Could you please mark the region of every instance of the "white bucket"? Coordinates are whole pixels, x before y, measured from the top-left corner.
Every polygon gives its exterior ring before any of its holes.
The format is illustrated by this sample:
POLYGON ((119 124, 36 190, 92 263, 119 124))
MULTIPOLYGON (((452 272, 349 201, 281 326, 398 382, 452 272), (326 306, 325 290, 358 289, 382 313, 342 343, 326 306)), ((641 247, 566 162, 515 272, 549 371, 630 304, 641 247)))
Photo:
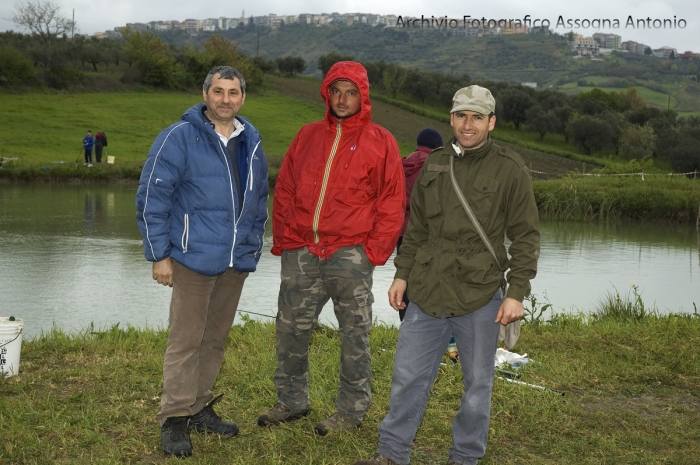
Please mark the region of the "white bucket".
POLYGON ((115 160, 115 156, 107 156, 107 163, 110 164, 114 164, 115 160))
POLYGON ((22 333, 24 324, 22 319, 16 319, 12 321, 7 317, 0 317, 0 373, 9 376, 17 375, 19 371, 21 346, 22 342, 22 333))

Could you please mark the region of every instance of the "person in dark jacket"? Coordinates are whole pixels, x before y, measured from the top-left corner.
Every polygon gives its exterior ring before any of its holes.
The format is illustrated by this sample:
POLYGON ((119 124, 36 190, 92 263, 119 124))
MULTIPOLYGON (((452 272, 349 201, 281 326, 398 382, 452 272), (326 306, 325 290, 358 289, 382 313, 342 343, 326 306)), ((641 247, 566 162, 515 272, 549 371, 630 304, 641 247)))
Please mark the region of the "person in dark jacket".
POLYGON ((391 306, 396 310, 403 308, 402 295, 408 288, 410 303, 400 330, 394 360, 389 411, 379 427, 379 442, 375 455, 354 465, 404 465, 409 463, 414 440, 451 333, 459 348, 464 388, 459 410, 452 423, 453 444, 449 451, 448 465, 475 465, 485 453, 490 423, 491 395, 494 380, 495 356, 500 327, 520 318, 524 315, 522 300, 531 292, 530 280, 535 277, 540 248, 539 218, 529 172, 521 157, 510 149, 496 145, 489 135, 496 125, 496 103, 489 89, 474 85, 458 90, 454 96, 450 117, 454 138, 442 149, 431 152, 417 179, 411 199, 411 216, 400 254, 395 258, 396 274, 388 293, 391 306), (453 184, 461 190, 473 213, 468 215, 453 184), (494 252, 493 256, 477 228, 482 229, 494 252), (511 241, 506 251, 505 238, 511 241), (500 271, 509 268, 506 276, 500 271))
POLYGON ((402 225, 405 208, 405 184, 398 145, 395 139, 386 129, 371 121, 368 72, 359 62, 341 61, 331 67, 321 85, 320 92, 326 104, 325 119, 302 126, 286 153, 276 183, 273 208, 273 255, 281 255, 281 278, 276 326, 277 342, 277 368, 275 376, 278 403, 258 417, 258 425, 265 426, 298 419, 309 414, 308 364, 309 342, 320 311, 331 298, 338 322, 341 344, 340 381, 333 414, 316 425, 315 431, 322 436, 332 431, 355 429, 360 425, 371 402, 371 361, 369 335, 372 324, 372 279, 374 267, 383 265, 392 254, 402 225))
MULTIPOLYGON (((400 248, 410 217, 410 199, 413 187, 428 155, 435 149, 442 147, 443 143, 442 137, 439 132, 431 128, 425 128, 417 135, 417 149, 407 157, 402 160, 403 169, 406 181, 406 198, 407 200, 403 226, 397 244, 397 254, 400 254, 400 248)), ((400 321, 403 321, 405 314, 405 309, 401 309, 399 312, 400 321)), ((407 293, 404 293, 403 300, 406 306, 409 304, 407 293)))
POLYGON ((107 147, 107 140, 105 132, 98 132, 95 137, 95 155, 96 163, 101 163, 103 147, 107 147))
POLYGON ((146 260, 152 261, 152 277, 160 284, 173 287, 169 318, 169 335, 163 369, 163 392, 158 420, 161 426, 161 447, 166 454, 185 458, 193 453, 188 431, 215 433, 225 438, 238 434, 237 426, 218 417, 212 407, 222 396, 214 397, 211 390, 223 361, 224 345, 231 327, 246 277, 255 270, 262 251, 264 228, 267 219, 268 171, 259 133, 247 120, 238 114, 245 101, 245 79, 236 69, 226 66, 212 68, 202 85, 204 102, 191 107, 180 120, 160 133, 153 144, 142 172, 136 200, 137 222, 142 235, 146 260))

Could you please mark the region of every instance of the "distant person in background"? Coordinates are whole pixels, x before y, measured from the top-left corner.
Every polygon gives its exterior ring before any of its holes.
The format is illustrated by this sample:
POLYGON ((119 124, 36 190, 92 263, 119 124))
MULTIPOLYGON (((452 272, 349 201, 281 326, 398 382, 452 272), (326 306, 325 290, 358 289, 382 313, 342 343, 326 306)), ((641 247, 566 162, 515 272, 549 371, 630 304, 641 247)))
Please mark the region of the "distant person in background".
POLYGON ((85 166, 92 166, 92 152, 94 144, 94 138, 90 129, 87 133, 82 142, 83 142, 85 153, 85 166))
POLYGON ((95 155, 96 163, 101 163, 103 147, 107 147, 107 140, 105 132, 98 132, 95 137, 95 155))
MULTIPOLYGON (((402 160, 403 168, 406 181, 406 209, 403 226, 397 244, 397 255, 399 254, 400 248, 410 217, 410 199, 413 188, 426 158, 434 150, 443 146, 443 141, 441 135, 435 129, 427 128, 421 131, 417 137, 417 149, 407 157, 402 160)), ((403 321, 406 309, 399 310, 400 321, 403 321)), ((408 306, 409 301, 406 293, 404 293, 403 298, 404 303, 408 306)))

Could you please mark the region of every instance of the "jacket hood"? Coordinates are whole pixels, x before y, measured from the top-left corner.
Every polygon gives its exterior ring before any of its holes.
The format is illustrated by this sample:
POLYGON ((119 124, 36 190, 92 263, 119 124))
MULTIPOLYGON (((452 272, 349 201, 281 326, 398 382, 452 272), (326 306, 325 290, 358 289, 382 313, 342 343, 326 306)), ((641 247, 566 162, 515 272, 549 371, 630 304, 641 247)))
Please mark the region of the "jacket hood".
POLYGON ((326 103, 326 111, 325 118, 329 123, 333 123, 338 119, 332 115, 331 110, 329 96, 329 89, 330 84, 338 80, 346 80, 352 82, 359 89, 361 100, 361 105, 360 110, 357 114, 345 119, 348 123, 356 121, 358 126, 363 125, 371 121, 371 105, 369 95, 369 84, 367 72, 363 65, 359 63, 350 61, 342 61, 336 63, 330 68, 323 81, 320 90, 321 95, 326 103))
POLYGON ((434 150, 430 148, 423 146, 419 146, 415 152, 410 155, 406 158, 402 159, 402 163, 405 176, 408 177, 412 175, 421 170, 425 161, 426 157, 434 150))

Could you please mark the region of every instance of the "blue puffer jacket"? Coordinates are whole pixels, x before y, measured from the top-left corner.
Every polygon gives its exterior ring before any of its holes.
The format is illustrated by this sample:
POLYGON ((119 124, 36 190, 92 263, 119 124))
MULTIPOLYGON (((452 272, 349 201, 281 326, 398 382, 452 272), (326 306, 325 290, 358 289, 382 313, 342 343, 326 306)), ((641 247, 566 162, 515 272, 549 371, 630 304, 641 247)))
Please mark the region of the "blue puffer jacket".
POLYGON ((259 133, 248 121, 241 117, 236 118, 246 126, 237 139, 239 159, 244 156, 248 166, 247 177, 242 171, 241 182, 245 182, 243 203, 239 198, 226 148, 208 120, 204 116, 205 105, 201 103, 189 109, 180 120, 159 134, 150 150, 142 172, 136 199, 137 221, 143 238, 145 256, 148 261, 158 261, 170 257, 191 270, 209 276, 219 275, 229 267, 241 272, 254 272, 262 250, 264 229, 267 218, 268 168, 259 133))

